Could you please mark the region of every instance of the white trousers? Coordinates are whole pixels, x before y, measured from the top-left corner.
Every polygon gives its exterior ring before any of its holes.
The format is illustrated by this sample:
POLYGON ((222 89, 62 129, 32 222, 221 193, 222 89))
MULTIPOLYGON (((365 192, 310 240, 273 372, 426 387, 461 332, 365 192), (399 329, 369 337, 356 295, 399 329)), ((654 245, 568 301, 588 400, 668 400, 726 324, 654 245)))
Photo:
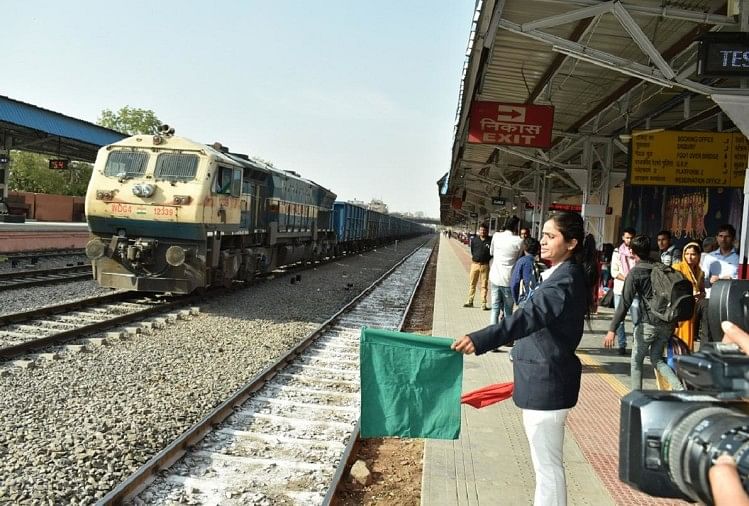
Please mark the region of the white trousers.
POLYGON ((563 447, 565 422, 570 409, 546 411, 522 409, 522 413, 524 429, 529 442, 536 483, 535 487, 534 506, 566 506, 567 498, 565 472, 563 464, 563 447))

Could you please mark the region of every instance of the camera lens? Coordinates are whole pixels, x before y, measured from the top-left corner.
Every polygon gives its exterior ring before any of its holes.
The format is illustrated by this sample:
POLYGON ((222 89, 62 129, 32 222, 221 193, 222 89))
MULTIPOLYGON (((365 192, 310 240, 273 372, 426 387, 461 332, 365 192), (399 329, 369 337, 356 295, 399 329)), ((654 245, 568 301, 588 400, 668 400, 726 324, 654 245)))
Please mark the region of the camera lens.
POLYGON ((749 493, 749 418, 742 413, 728 408, 714 406, 700 408, 690 413, 675 423, 664 442, 664 455, 667 459, 671 479, 682 492, 694 500, 712 504, 712 496, 708 479, 708 472, 717 457, 725 453, 735 457, 744 488, 749 493))

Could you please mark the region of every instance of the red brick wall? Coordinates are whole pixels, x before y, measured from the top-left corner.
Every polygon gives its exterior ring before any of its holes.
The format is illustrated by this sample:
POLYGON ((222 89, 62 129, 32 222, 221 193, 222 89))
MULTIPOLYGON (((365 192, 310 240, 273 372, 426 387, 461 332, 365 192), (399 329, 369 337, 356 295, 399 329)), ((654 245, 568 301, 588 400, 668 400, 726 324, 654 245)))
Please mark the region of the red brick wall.
POLYGON ((71 196, 44 194, 35 194, 35 209, 34 218, 39 221, 56 221, 69 222, 73 221, 73 216, 74 198, 71 196))

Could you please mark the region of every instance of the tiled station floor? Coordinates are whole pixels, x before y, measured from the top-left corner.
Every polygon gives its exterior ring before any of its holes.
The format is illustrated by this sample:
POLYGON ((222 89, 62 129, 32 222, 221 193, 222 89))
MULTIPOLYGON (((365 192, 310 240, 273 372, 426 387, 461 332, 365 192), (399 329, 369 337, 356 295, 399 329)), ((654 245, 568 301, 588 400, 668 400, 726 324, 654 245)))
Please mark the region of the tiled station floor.
MULTIPOLYGON (((534 477, 527 441, 523 430, 520 410, 509 400, 479 410, 466 405, 462 406, 462 425, 460 439, 453 441, 428 440, 425 447, 422 501, 423 506, 458 505, 520 505, 533 503, 534 477)), ((621 357, 615 351, 602 349, 602 341, 613 311, 605 309, 592 317, 577 352, 584 366, 579 403, 570 413, 567 423, 564 453, 568 490, 568 505, 685 505, 689 503, 672 500, 655 499, 638 492, 618 480, 619 400, 629 389, 629 356, 621 357)), ((441 236, 439 250, 434 312, 433 335, 455 337, 488 325, 490 312, 480 309, 481 296, 477 293, 473 308, 463 308, 467 293, 467 279, 470 257, 467 247, 456 240, 441 236)), ((463 390, 467 392, 490 384, 512 381, 512 366, 506 350, 499 353, 488 353, 479 357, 465 356, 463 390)), ((647 358, 644 388, 655 388, 654 377, 647 358)), ((631 333, 631 325, 627 322, 627 332, 631 333)))

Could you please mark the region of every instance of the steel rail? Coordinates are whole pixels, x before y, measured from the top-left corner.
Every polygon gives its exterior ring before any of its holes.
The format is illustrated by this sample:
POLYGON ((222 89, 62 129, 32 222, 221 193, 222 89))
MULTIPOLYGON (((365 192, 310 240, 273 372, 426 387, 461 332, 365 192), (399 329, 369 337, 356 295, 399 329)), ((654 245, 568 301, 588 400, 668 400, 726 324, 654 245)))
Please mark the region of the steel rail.
MULTIPOLYGON (((325 496, 322 504, 326 506, 332 504, 335 495, 344 472, 354 448, 359 440, 361 419, 358 419, 342 455, 341 462, 336 471, 333 477, 331 486, 325 496)), ((416 295, 424 279, 424 274, 435 251, 434 245, 431 251, 418 275, 418 280, 413 289, 398 327, 398 331, 402 331, 416 295)), ((412 254, 420 248, 417 248, 412 254)), ((435 239, 430 240, 435 241, 435 239)))
POLYGON ((63 256, 81 256, 85 255, 85 249, 75 249, 73 250, 59 250, 49 251, 27 252, 0 253, 0 257, 5 257, 7 261, 41 258, 63 256))
POLYGON ((5 290, 38 285, 55 283, 87 278, 93 280, 92 273, 92 269, 90 265, 78 265, 73 266, 44 269, 28 270, 12 272, 4 272, 0 273, 0 290, 5 290))
POLYGON ((118 302, 129 299, 136 298, 142 298, 143 294, 132 292, 116 292, 109 294, 87 298, 78 300, 15 313, 0 315, 0 327, 14 323, 20 323, 41 316, 59 314, 74 308, 84 307, 104 302, 118 302))
MULTIPOLYGON (((400 266, 429 241, 424 241, 405 256, 359 294, 316 329, 303 338, 303 340, 276 361, 265 368, 223 402, 148 461, 105 496, 97 502, 97 506, 118 505, 133 498, 147 487, 154 479, 159 471, 171 467, 187 452, 190 447, 195 445, 230 415, 235 411, 233 410, 248 400, 252 394, 259 390, 273 377, 311 346, 319 336, 331 328, 338 319, 353 308, 358 302, 372 291, 400 266)), ((353 446, 351 437, 338 466, 344 468, 353 446)), ((356 429, 358 434, 358 422, 356 429)))
POLYGON ((144 309, 102 321, 60 332, 18 344, 9 346, 0 347, 0 359, 7 359, 25 353, 49 346, 62 344, 69 340, 82 337, 84 335, 118 326, 142 319, 143 317, 184 306, 188 302, 183 299, 181 299, 150 306, 145 306, 144 309))
MULTIPOLYGON (((157 298, 153 298, 154 305, 144 305, 143 309, 72 329, 54 333, 50 335, 9 346, 0 346, 0 359, 9 359, 21 354, 49 346, 61 344, 84 335, 136 321, 153 314, 162 312, 189 304, 200 298, 199 296, 181 296, 160 303, 157 298)), ((119 292, 98 298, 91 298, 78 301, 0 317, 0 334, 6 325, 19 323, 46 316, 53 316, 71 309, 84 309, 101 304, 126 301, 133 303, 133 299, 143 299, 139 293, 137 298, 130 292, 119 292)))

